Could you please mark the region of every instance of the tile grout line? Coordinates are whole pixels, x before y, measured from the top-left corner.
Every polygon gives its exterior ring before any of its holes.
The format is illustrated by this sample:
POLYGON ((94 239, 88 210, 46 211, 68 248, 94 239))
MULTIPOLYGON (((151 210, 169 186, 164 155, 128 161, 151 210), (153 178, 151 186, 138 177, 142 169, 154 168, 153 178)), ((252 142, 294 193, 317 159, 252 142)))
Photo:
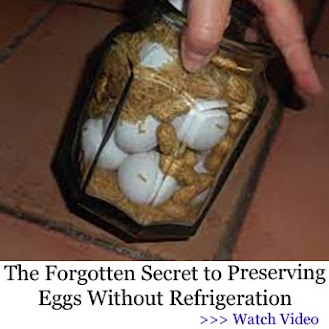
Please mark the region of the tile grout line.
POLYGON ((0 64, 5 62, 14 53, 17 48, 21 46, 21 45, 29 35, 37 29, 47 18, 51 12, 62 0, 48 0, 46 8, 38 13, 32 18, 31 22, 26 25, 22 30, 13 37, 11 42, 6 46, 0 50, 0 64))
POLYGON ((65 225, 58 224, 51 220, 39 215, 30 213, 16 209, 2 203, 0 203, 0 213, 5 214, 27 223, 35 224, 44 229, 50 231, 56 232, 64 235, 73 239, 78 242, 87 244, 91 245, 110 251, 114 252, 119 255, 127 256, 135 260, 153 261, 157 260, 161 261, 166 260, 150 253, 145 253, 137 250, 133 248, 126 247, 122 245, 107 241, 98 238, 94 238, 85 233, 81 232, 76 229, 63 226, 65 225))

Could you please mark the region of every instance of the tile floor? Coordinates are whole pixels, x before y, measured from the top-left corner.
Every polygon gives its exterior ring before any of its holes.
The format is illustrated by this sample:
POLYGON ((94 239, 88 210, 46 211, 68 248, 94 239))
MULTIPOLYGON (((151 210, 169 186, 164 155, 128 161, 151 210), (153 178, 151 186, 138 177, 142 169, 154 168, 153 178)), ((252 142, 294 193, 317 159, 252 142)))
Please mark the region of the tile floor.
POLYGON ((0 8, 0 12, 2 13, 0 23, 0 45, 1 49, 10 45, 15 39, 24 29, 28 25, 36 18, 38 14, 50 7, 53 3, 40 0, 31 0, 27 1, 23 0, 18 0, 14 1, 1 1, 0 8))
MULTIPOLYGON (((3 1, 0 8, 6 19, 0 22, 1 35, 0 42, 0 137, 2 141, 0 148, 0 211, 0 260, 39 259, 113 260, 162 258, 171 259, 213 259, 216 252, 215 229, 212 225, 198 235, 193 243, 128 245, 68 213, 49 168, 52 156, 89 52, 123 18, 120 14, 101 10, 96 7, 120 8, 121 1, 90 0, 72 1, 54 7, 55 1, 30 0, 26 1, 3 1), (77 2, 95 4, 95 8, 78 6, 77 2), (62 234, 64 226, 71 236, 62 234)), ((329 259, 329 150, 327 143, 329 136, 329 93, 326 93, 305 111, 298 113, 287 110, 283 122, 271 151, 237 243, 233 256, 237 260, 262 259, 299 260, 329 259)), ((329 88, 329 59, 314 57, 315 63, 327 88, 329 88)), ((325 35, 322 31, 316 38, 315 46, 322 51, 328 51, 325 35)))

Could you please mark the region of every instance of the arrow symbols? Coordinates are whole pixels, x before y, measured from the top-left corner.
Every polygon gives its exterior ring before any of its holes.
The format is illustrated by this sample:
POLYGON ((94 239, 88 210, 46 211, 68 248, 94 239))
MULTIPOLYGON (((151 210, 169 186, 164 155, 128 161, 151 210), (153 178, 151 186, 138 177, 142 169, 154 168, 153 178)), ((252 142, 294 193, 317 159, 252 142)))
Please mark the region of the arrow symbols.
MULTIPOLYGON (((208 324, 213 324, 218 321, 218 319, 214 317, 210 316, 210 319, 204 318, 206 317, 201 316, 202 321, 203 320, 200 324, 203 324, 211 320, 212 321, 208 324)), ((227 319, 221 316, 220 317, 220 321, 222 321, 218 324, 222 324, 228 321, 227 319)))

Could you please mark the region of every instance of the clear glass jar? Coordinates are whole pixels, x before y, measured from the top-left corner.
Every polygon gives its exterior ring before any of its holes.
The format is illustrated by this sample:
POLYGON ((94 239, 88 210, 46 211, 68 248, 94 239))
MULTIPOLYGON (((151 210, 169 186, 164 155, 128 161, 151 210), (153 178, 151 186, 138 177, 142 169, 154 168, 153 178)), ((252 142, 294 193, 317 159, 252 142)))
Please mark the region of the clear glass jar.
POLYGON ((268 46, 245 42, 242 37, 248 26, 233 11, 231 25, 227 32, 231 39, 225 38, 208 65, 197 73, 188 73, 183 68, 179 52, 181 30, 185 23, 185 16, 167 1, 159 1, 150 16, 123 24, 110 34, 104 43, 86 87, 80 94, 74 107, 55 160, 55 171, 67 201, 73 211, 130 241, 184 240, 194 234, 220 191, 259 119, 267 102, 264 70, 271 50, 268 46))

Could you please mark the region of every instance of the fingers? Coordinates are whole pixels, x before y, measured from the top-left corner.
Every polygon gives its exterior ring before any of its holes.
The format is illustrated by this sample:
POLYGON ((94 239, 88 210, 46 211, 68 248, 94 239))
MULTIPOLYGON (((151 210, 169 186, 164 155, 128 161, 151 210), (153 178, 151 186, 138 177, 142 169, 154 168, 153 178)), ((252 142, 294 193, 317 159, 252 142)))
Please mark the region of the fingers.
POLYGON ((191 72, 195 72, 206 63, 212 52, 215 51, 223 35, 226 26, 231 4, 231 0, 190 0, 188 12, 188 25, 184 33, 182 40, 182 55, 183 63, 186 69, 191 72))
POLYGON ((312 61, 310 52, 304 31, 303 24, 300 14, 293 0, 252 0, 264 14, 270 32, 274 42, 280 49, 285 59, 288 66, 292 72, 297 86, 302 94, 311 96, 316 95, 322 92, 323 88, 315 71, 312 61))

